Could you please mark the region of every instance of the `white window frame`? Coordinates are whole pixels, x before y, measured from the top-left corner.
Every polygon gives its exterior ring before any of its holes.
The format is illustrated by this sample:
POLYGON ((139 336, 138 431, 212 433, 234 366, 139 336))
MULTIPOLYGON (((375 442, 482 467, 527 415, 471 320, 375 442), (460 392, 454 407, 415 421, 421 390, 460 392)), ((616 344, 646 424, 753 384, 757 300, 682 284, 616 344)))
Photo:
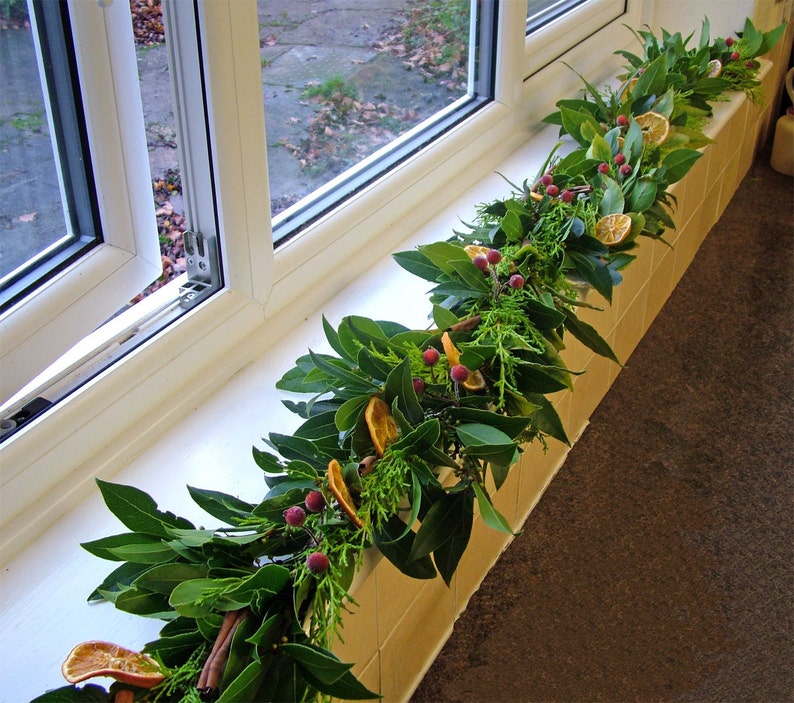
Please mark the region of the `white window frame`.
POLYGON ((625 20, 627 0, 588 0, 584 4, 548 23, 542 31, 537 31, 527 35, 525 41, 524 72, 525 76, 530 76, 605 27, 618 18, 625 20))
MULTIPOLYGON (((524 81, 526 5, 510 0, 500 3, 496 90, 495 100, 329 214, 275 252, 271 243, 265 133, 255 0, 214 0, 200 4, 209 97, 208 115, 213 142, 213 169, 216 185, 218 233, 222 241, 225 288, 139 347, 0 445, 0 515, 4 557, 20 549, 41 530, 93 490, 93 477, 111 478, 185 415, 221 388, 233 374, 276 347, 279 338, 325 304, 364 271, 391 254, 426 221, 482 179, 490 176, 498 163, 527 141, 558 98, 578 89, 578 77, 558 63, 524 81)), ((613 51, 631 46, 633 38, 618 20, 596 37, 575 46, 565 60, 596 83, 611 76, 620 62, 613 51)), ((546 38, 552 44, 558 39, 556 28, 546 38)), ((636 16, 643 0, 631 0, 636 16)), ((636 17, 623 20, 634 25, 642 23, 636 17)))
POLYGON ((132 35, 130 18, 121 4, 103 9, 94 2, 73 4, 71 19, 84 104, 95 109, 86 109, 88 138, 91 144, 102 145, 92 153, 100 216, 103 222, 113 222, 113 227, 103 226, 103 242, 18 303, 0 318, 0 356, 2 360, 0 379, 0 399, 7 399, 31 379, 31 368, 40 371, 72 345, 109 317, 160 274, 162 267, 151 197, 141 103, 133 48, 131 42, 111 40, 132 35))

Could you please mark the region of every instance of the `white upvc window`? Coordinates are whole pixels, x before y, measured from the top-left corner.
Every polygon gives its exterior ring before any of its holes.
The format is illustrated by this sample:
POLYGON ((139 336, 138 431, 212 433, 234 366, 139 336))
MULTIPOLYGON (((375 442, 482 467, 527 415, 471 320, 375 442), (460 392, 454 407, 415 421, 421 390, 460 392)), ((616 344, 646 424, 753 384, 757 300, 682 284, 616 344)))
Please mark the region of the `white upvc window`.
MULTIPOLYGON (((14 551, 35 533, 30 524, 45 525, 92 489, 94 475, 109 478, 174 422, 219 388, 231 375, 278 344, 278 339, 379 260, 387 257, 427 220, 482 179, 531 134, 560 97, 579 90, 579 78, 559 62, 528 72, 527 5, 516 1, 472 2, 472 7, 486 6, 495 18, 493 99, 352 193, 275 249, 270 211, 265 110, 262 98, 262 62, 256 0, 165 0, 174 34, 171 48, 186 204, 192 218, 191 227, 217 240, 222 268, 223 289, 146 339, 0 445, 0 501, 5 547, 14 551), (25 521, 13 520, 38 500, 37 512, 25 521)), ((639 0, 631 0, 627 14, 596 30, 598 35, 581 42, 555 19, 541 34, 555 54, 597 83, 615 73, 614 49, 630 46, 632 38, 620 22, 641 25, 639 0)), ((114 162, 97 181, 137 181, 144 203, 125 205, 124 209, 106 208, 103 221, 124 220, 145 231, 151 216, 151 194, 144 145, 137 141, 134 149, 118 147, 114 162)), ((70 0, 69 7, 95 35, 85 45, 83 63, 110 61, 89 46, 118 48, 109 15, 126 1, 70 0)), ((133 117, 119 106, 108 116, 99 97, 85 106, 100 115, 103 130, 121 132, 133 117)), ((127 91, 110 85, 107 100, 123 104, 127 91)), ((135 326, 120 320, 115 335, 123 338, 135 326)), ((156 297, 149 307, 156 312, 171 304, 156 297)), ((132 202, 120 194, 114 204, 132 202)), ((139 124, 129 129, 141 137, 139 124)))
POLYGON ((599 32, 616 19, 623 18, 624 23, 629 12, 636 16, 636 8, 629 8, 630 0, 528 0, 527 11, 524 71, 527 76, 541 69, 560 57, 567 51, 599 32), (555 41, 549 41, 549 35, 555 37, 555 41))
MULTIPOLYGON (((3 276, 4 311, 0 320, 1 357, 0 404, 86 334, 107 319, 129 299, 159 275, 161 263, 153 211, 134 53, 128 16, 121 7, 101 9, 94 3, 76 3, 68 13, 62 3, 43 3, 29 6, 49 127, 55 159, 50 168, 57 172, 63 206, 63 235, 43 252, 30 252, 29 261, 3 276), (34 279, 40 283, 32 294, 26 281, 34 279)), ((41 215, 32 211, 28 216, 32 219, 41 215)))

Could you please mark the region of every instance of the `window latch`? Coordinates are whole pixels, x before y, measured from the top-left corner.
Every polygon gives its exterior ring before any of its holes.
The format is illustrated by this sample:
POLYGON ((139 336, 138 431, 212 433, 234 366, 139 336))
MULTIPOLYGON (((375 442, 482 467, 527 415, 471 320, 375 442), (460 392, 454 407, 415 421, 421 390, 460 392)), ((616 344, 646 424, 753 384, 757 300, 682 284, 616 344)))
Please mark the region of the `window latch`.
POLYGON ((183 309, 191 309, 221 287, 220 264, 217 249, 216 237, 212 236, 205 236, 199 232, 185 231, 183 237, 188 278, 187 282, 181 286, 179 291, 180 305, 183 309))

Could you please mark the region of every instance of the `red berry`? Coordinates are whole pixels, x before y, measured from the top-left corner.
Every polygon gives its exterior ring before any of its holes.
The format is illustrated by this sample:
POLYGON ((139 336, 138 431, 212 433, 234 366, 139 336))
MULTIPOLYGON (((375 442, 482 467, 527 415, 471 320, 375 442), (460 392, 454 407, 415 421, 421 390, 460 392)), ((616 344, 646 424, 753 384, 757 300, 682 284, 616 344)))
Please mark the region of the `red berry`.
POLYGON ((601 163, 600 163, 598 167, 598 171, 603 174, 605 174, 609 173, 610 169, 610 168, 609 164, 603 162, 601 163))
POLYGON ((745 65, 746 65, 747 68, 755 68, 755 62, 751 60, 748 60, 745 65))
POLYGON ((306 561, 306 568, 312 573, 316 575, 320 575, 326 572, 330 565, 328 557, 324 554, 320 552, 313 552, 308 555, 306 561))
POLYGON ((574 194, 572 190, 564 189, 560 194, 560 198, 563 202, 570 203, 574 198, 574 194))
POLYGON ((553 184, 550 184, 550 185, 546 187, 546 194, 550 196, 551 197, 556 197, 559 193, 559 187, 553 184))
POLYGON ((423 360, 426 365, 431 366, 435 365, 440 359, 440 354, 438 350, 433 347, 428 347, 423 353, 423 360))
POLYGON ((478 269, 483 270, 488 269, 488 261, 485 255, 481 254, 477 254, 472 260, 474 264, 478 269))
POLYGON ((508 284, 511 288, 516 289, 520 289, 524 287, 525 281, 524 277, 519 274, 514 274, 509 278, 508 284))
POLYGON ((625 164, 620 167, 620 174, 625 177, 631 174, 633 169, 631 165, 629 164, 625 164))
POLYGON ((617 116, 616 121, 617 125, 621 127, 625 127, 629 124, 629 120, 627 116, 623 114, 621 114, 617 116))
POLYGON ((626 163, 626 157, 623 153, 619 153, 614 156, 614 161, 616 165, 620 166, 626 163))
POLYGON ((493 264, 493 265, 497 264, 501 261, 502 255, 498 250, 494 249, 489 249, 486 254, 486 258, 489 264, 493 264))
POLYGON ((303 525, 306 519, 306 512, 299 506, 292 506, 284 511, 283 515, 288 526, 299 527, 303 525))
POLYGON ((425 381, 421 378, 415 376, 412 380, 413 387, 416 394, 420 394, 424 392, 425 388, 425 381))
POLYGON ((313 490, 307 494, 304 501, 306 508, 309 512, 316 513, 321 512, 324 508, 326 504, 325 498, 321 491, 313 490))
POLYGON ((468 368, 461 364, 457 364, 450 369, 450 375, 453 381, 457 383, 461 383, 465 382, 468 378, 470 373, 468 368))
POLYGON ((739 52, 735 51, 731 53, 730 57, 732 60, 736 60, 740 59, 741 56, 739 52))
POLYGON ((540 181, 543 186, 548 186, 552 184, 553 182, 553 178, 551 174, 547 173, 542 176, 541 177, 540 181))
POLYGON ((729 47, 733 45, 735 42, 736 41, 732 38, 734 37, 727 37, 725 41, 727 46, 729 47))

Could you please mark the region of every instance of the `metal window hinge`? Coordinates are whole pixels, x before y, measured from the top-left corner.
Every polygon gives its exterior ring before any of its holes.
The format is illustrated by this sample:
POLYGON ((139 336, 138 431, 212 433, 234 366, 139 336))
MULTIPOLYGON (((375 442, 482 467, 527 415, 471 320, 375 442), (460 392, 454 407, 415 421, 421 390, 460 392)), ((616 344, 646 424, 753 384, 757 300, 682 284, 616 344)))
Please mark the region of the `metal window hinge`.
POLYGON ((205 236, 198 232, 185 231, 183 237, 188 278, 188 282, 179 288, 180 306, 184 309, 189 309, 195 306, 221 287, 220 261, 218 255, 216 240, 214 236, 205 236))
POLYGON ((0 441, 9 437, 29 422, 36 418, 54 403, 42 397, 35 397, 22 407, 15 410, 9 415, 0 419, 0 441))

